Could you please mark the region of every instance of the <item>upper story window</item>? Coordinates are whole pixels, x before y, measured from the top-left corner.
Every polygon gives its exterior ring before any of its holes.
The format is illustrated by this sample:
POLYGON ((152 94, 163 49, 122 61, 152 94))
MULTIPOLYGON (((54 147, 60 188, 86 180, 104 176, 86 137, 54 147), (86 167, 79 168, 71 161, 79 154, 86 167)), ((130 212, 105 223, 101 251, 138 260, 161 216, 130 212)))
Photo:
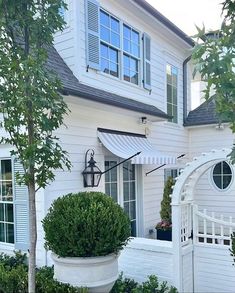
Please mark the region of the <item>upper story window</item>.
POLYGON ((167 75, 167 114, 173 118, 169 119, 170 122, 177 123, 178 121, 178 84, 177 86, 178 80, 178 69, 168 64, 167 65, 166 69, 167 75))
POLYGON ((139 84, 139 68, 140 46, 140 40, 139 33, 131 27, 124 24, 120 24, 120 21, 106 12, 100 9, 100 49, 101 67, 101 71, 116 77, 121 77, 120 70, 121 69, 122 75, 124 80, 137 85, 139 84), (122 29, 122 45, 120 41, 121 35, 120 30, 122 29), (120 68, 120 61, 122 61, 123 66, 120 68))
POLYGON ((94 69, 116 77, 133 84, 141 86, 142 84, 145 89, 151 90, 151 38, 145 33, 141 34, 135 29, 126 23, 122 21, 100 7, 99 2, 95 0, 85 0, 86 6, 86 23, 87 63, 87 69, 92 68, 94 69))

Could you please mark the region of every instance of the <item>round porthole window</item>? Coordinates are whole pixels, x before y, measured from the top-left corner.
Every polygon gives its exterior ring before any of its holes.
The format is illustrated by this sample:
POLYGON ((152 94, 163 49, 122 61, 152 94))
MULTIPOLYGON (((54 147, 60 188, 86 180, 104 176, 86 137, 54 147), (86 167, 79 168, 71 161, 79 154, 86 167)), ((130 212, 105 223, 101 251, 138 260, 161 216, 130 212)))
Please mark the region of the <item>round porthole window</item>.
POLYGON ((213 181, 217 188, 223 190, 228 188, 232 180, 232 171, 228 163, 224 161, 222 161, 214 166, 213 171, 213 181))

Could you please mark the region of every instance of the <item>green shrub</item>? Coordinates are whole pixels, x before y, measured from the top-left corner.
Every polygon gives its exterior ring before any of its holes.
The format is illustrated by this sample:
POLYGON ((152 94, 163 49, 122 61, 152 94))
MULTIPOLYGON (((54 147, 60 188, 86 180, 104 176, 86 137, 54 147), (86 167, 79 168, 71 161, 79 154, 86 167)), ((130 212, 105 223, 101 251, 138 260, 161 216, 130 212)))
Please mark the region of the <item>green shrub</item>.
POLYGON ((20 265, 27 267, 27 255, 24 253, 23 255, 21 252, 17 252, 15 251, 13 256, 8 255, 3 253, 0 254, 0 264, 4 266, 5 268, 10 269, 16 267, 20 265))
MULTIPOLYGON (((26 256, 16 252, 16 256, 9 256, 5 254, 0 254, 0 293, 28 293, 28 282, 27 265, 25 265, 26 256)), ((44 267, 36 270, 36 292, 39 293, 88 293, 88 290, 85 288, 79 288, 73 287, 67 284, 63 284, 58 282, 53 279, 54 271, 53 273, 53 268, 48 267, 44 267)))
POLYGON ((231 240, 232 244, 231 245, 231 249, 229 249, 231 253, 231 255, 233 258, 234 263, 233 264, 234 266, 235 260, 235 232, 233 232, 233 234, 231 236, 231 240))
POLYGON ((165 184, 163 194, 163 198, 161 202, 161 208, 160 213, 161 219, 165 221, 170 223, 172 222, 171 215, 171 198, 170 196, 172 192, 172 187, 174 184, 174 180, 172 177, 168 177, 168 178, 165 184))
POLYGON ((117 253, 127 244, 130 234, 130 220, 119 205, 113 201, 111 197, 99 192, 82 192, 75 194, 69 194, 55 200, 50 208, 48 213, 43 222, 43 226, 45 233, 46 246, 55 253, 62 257, 82 257, 101 256, 113 253, 117 253))
POLYGON ((133 280, 128 278, 123 279, 122 273, 116 282, 110 293, 176 293, 178 292, 176 288, 171 286, 169 287, 167 286, 167 282, 165 282, 159 283, 158 279, 157 277, 153 275, 149 276, 148 280, 145 282, 141 284, 139 284, 133 280))
POLYGON ((124 278, 123 280, 123 275, 122 273, 116 281, 110 293, 132 293, 134 289, 136 289, 138 285, 138 283, 134 281, 135 280, 128 278, 124 278))

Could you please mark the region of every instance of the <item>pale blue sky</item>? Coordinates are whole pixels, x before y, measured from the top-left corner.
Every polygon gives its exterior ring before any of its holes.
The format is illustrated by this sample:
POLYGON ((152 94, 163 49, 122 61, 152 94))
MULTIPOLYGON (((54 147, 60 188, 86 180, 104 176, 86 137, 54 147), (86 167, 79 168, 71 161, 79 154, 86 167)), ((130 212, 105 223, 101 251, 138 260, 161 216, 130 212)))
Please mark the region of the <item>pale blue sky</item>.
POLYGON ((196 33, 195 24, 201 27, 204 22, 206 28, 211 29, 217 29, 221 23, 221 11, 222 5, 219 4, 224 0, 145 0, 148 2, 174 23, 188 35, 192 35, 196 33))

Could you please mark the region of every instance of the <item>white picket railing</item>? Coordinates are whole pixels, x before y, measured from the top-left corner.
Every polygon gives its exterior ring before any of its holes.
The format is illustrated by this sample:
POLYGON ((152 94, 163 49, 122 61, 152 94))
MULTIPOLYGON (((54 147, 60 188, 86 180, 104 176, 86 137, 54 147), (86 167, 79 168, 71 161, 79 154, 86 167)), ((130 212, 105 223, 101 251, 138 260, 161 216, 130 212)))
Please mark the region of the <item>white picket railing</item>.
POLYGON ((220 245, 230 245, 231 238, 231 234, 235 231, 235 222, 232 217, 226 218, 222 215, 216 217, 214 212, 208 212, 205 208, 203 211, 199 211, 197 206, 195 204, 193 213, 194 215, 194 243, 202 243, 220 245))

